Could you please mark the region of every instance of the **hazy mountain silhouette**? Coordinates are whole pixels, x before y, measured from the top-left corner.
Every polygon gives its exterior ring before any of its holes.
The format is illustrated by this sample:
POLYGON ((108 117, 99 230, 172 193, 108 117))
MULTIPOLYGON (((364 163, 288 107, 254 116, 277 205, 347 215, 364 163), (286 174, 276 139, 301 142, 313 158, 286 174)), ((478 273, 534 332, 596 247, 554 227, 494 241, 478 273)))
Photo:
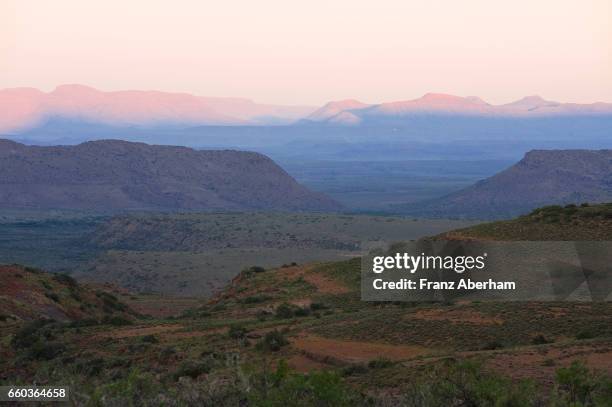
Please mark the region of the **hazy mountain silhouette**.
POLYGON ((8 134, 43 125, 49 120, 57 118, 115 126, 137 126, 152 127, 161 126, 218 125, 275 124, 292 122, 312 112, 316 108, 305 106, 284 106, 259 104, 247 99, 229 98, 198 97, 187 93, 178 93, 132 90, 112 92, 104 92, 84 85, 62 85, 48 93, 31 88, 17 88, 0 90, 0 133, 8 134))

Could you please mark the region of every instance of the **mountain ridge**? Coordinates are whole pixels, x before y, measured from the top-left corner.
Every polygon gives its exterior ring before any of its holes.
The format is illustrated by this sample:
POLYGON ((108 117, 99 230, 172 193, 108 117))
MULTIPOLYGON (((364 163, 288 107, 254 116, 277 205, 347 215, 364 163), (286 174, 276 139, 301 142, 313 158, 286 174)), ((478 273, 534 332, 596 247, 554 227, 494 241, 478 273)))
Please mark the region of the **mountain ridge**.
POLYGON ((199 151, 186 147, 160 146, 116 140, 91 141, 74 146, 56 146, 50 147, 28 146, 7 140, 0 140, 0 207, 11 208, 94 209, 117 210, 159 209, 170 210, 269 210, 332 211, 340 209, 340 205, 325 195, 313 192, 299 184, 267 156, 257 153, 229 150, 215 150, 199 151))
POLYGON ((153 126, 161 124, 196 125, 238 125, 264 123, 289 123, 312 112, 315 108, 307 106, 286 106, 256 103, 245 98, 202 97, 183 92, 168 92, 148 90, 127 90, 104 92, 88 86, 76 84, 66 84, 58 86, 50 92, 44 92, 34 88, 16 88, 0 89, 0 109, 3 113, 0 117, 0 132, 20 131, 40 125, 50 118, 59 117, 115 125, 153 126))
POLYGON ((612 150, 532 150, 525 154, 522 160, 508 168, 471 186, 443 197, 402 207, 408 214, 438 217, 456 217, 478 219, 503 218, 521 215, 538 207, 555 204, 580 204, 584 202, 599 203, 612 201, 612 150))
POLYGON ((370 123, 384 124, 395 119, 404 119, 420 115, 446 115, 484 117, 516 117, 521 118, 559 116, 612 115, 612 103, 599 102, 586 104, 553 102, 538 96, 527 96, 511 103, 493 105, 476 96, 464 97, 441 93, 428 93, 417 99, 393 101, 371 104, 352 99, 332 101, 319 108, 311 106, 289 106, 258 103, 246 98, 226 97, 203 97, 184 92, 167 92, 152 90, 125 90, 105 92, 89 86, 74 84, 58 85, 53 91, 46 92, 30 87, 0 89, 0 134, 19 133, 42 126, 48 121, 57 118, 115 126, 132 126, 148 128, 171 126, 186 128, 192 126, 225 125, 231 126, 262 125, 323 124, 352 126, 370 123))

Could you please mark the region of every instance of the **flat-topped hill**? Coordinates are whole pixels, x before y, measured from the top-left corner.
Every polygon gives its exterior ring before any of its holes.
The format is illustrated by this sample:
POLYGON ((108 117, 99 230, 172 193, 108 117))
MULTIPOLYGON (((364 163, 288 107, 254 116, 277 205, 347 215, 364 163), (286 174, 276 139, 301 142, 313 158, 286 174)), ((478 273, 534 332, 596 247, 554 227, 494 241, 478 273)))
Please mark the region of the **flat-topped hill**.
POLYGON ((161 146, 113 140, 89 142, 74 146, 58 146, 48 147, 28 146, 6 140, 0 140, 0 208, 46 208, 107 210, 143 209, 220 211, 241 210, 334 211, 341 206, 327 196, 313 192, 299 184, 269 158, 257 153, 227 150, 217 151, 199 151, 185 147, 161 146))

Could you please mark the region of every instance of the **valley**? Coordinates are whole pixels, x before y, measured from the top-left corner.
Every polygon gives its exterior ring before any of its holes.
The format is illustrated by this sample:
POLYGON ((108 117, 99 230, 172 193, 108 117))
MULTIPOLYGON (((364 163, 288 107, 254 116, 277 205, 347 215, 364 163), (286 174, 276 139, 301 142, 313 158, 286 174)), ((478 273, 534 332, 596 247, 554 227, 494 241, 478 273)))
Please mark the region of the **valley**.
POLYGON ((294 263, 300 264, 358 256, 374 247, 380 247, 394 241, 415 239, 474 224, 468 221, 428 220, 387 216, 281 213, 130 213, 118 214, 65 211, 10 211, 0 221, 0 264, 25 264, 56 272, 66 272, 78 278, 99 283, 113 283, 135 292, 148 292, 185 296, 207 297, 224 286, 240 271, 251 266, 274 267, 294 263))

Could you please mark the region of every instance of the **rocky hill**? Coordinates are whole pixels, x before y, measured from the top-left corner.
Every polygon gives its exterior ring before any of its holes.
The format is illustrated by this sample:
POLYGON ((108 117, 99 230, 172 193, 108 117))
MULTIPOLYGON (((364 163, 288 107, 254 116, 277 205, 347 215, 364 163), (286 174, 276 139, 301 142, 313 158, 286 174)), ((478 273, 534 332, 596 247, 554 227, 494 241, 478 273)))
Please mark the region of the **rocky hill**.
POLYGON ((509 168, 491 177, 478 182, 472 186, 438 199, 402 207, 401 211, 416 215, 439 217, 458 217, 480 219, 508 218, 526 213, 538 207, 555 204, 577 204, 585 202, 598 203, 612 201, 612 150, 535 150, 527 153, 521 161, 509 168))
POLYGON ((48 273, 37 269, 15 265, 5 266, 0 265, 0 324, 4 322, 23 321, 46 319, 66 322, 81 320, 111 321, 112 318, 119 318, 123 321, 128 321, 136 316, 135 312, 109 292, 80 284, 68 275, 48 273))
POLYGON ((340 205, 324 195, 312 192, 299 184, 269 158, 258 153, 235 151, 199 151, 184 147, 158 146, 112 140, 89 142, 74 146, 37 147, 25 145, 6 140, 0 140, 0 208, 49 208, 107 210, 142 209, 223 211, 230 210, 280 210, 303 211, 331 211, 339 209, 340 205))

